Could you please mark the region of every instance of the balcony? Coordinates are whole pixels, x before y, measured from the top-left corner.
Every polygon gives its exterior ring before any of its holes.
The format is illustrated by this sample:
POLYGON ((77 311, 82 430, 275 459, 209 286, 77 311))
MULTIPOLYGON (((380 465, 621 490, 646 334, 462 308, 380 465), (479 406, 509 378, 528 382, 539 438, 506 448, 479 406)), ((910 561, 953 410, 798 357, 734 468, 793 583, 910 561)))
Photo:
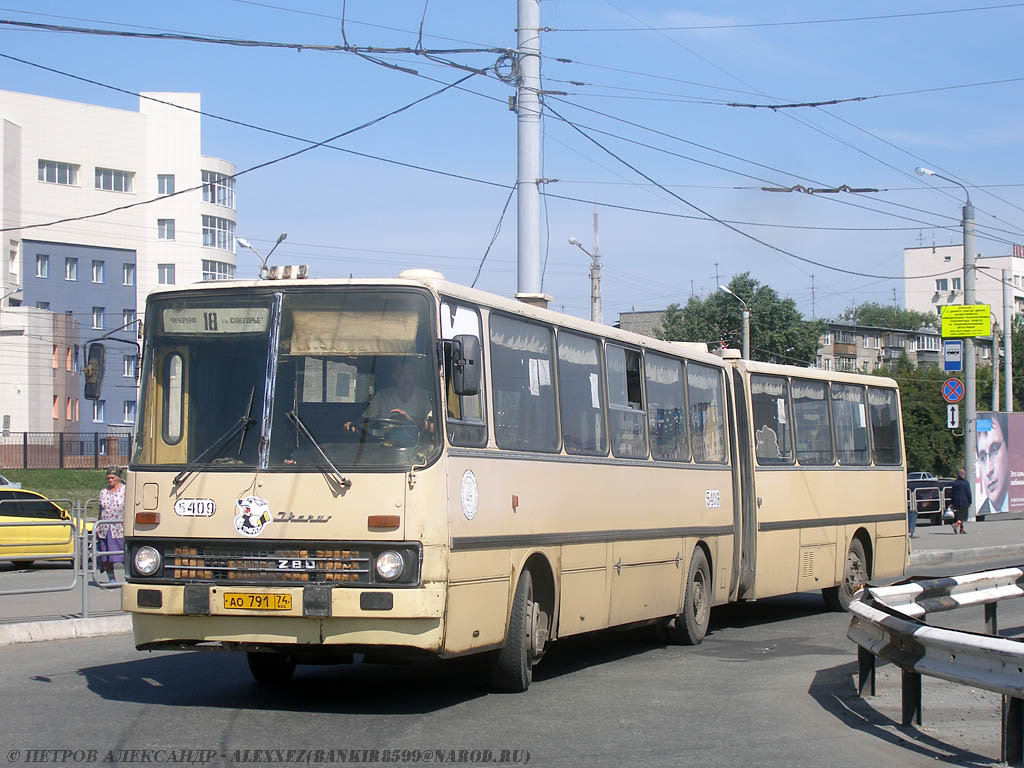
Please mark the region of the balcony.
POLYGON ((857 351, 856 343, 843 343, 836 341, 833 346, 833 354, 836 356, 849 356, 856 357, 857 351))

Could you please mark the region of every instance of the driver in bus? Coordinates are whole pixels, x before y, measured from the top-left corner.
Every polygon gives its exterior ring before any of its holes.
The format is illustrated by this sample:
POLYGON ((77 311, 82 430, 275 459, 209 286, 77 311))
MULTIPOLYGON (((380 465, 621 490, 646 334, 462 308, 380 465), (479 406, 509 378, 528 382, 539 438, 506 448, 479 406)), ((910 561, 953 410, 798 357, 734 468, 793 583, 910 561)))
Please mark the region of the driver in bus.
MULTIPOLYGON (((393 371, 393 380, 392 385, 376 390, 362 417, 364 424, 376 420, 384 420, 392 422, 406 422, 427 433, 433 433, 434 429, 432 398, 417 379, 415 361, 411 358, 402 358, 393 371)), ((342 426, 346 432, 357 433, 363 429, 349 420, 342 426)))

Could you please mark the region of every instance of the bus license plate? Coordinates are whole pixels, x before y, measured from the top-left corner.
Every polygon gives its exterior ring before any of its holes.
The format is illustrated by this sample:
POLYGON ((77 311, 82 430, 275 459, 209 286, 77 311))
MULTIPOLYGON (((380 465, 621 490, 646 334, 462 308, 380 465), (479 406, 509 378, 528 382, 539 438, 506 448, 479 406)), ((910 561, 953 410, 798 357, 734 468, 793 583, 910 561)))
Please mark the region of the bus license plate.
POLYGON ((291 594, 228 593, 224 593, 224 608, 229 609, 262 610, 291 610, 292 606, 291 594))

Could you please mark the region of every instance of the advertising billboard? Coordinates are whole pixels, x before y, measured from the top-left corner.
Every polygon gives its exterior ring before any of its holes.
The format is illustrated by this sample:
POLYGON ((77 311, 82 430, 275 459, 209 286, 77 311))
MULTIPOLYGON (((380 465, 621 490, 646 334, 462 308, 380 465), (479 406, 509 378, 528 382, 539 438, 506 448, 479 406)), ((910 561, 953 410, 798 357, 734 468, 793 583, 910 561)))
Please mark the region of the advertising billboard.
POLYGON ((978 517, 1004 513, 1024 513, 1024 413, 1005 413, 977 412, 977 474, 974 491, 974 508, 978 517))

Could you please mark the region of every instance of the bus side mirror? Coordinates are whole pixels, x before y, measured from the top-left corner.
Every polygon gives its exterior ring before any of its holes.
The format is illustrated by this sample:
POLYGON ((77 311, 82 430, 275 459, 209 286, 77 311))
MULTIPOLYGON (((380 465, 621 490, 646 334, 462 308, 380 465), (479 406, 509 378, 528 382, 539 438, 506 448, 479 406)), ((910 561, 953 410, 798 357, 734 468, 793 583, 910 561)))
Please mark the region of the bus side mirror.
POLYGON ((83 371, 85 380, 84 391, 84 399, 95 401, 100 398, 105 361, 105 348, 102 343, 94 342, 87 347, 87 362, 83 371))
POLYGON ((465 334, 459 334, 454 337, 452 344, 452 367, 453 391, 460 396, 473 396, 479 394, 481 378, 480 359, 480 341, 476 336, 465 334))

